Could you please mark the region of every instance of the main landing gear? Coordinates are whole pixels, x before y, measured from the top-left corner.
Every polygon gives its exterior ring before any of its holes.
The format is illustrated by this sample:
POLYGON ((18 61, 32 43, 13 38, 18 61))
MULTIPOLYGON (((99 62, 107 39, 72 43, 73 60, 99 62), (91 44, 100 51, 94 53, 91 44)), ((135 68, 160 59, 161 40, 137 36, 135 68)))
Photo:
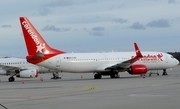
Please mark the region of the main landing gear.
POLYGON ((102 78, 102 74, 104 76, 110 76, 112 78, 119 78, 120 77, 118 73, 119 72, 114 71, 111 71, 107 72, 103 72, 97 73, 94 75, 94 79, 101 79, 102 78))
POLYGON ((50 79, 61 79, 61 77, 59 77, 59 73, 57 72, 53 72, 52 75, 53 73, 53 77, 50 79))
POLYGON ((15 73, 10 76, 8 80, 10 82, 14 82, 15 80, 14 76, 18 74, 19 74, 20 71, 19 70, 15 70, 15 73))
POLYGON ((101 79, 102 77, 102 75, 98 73, 94 75, 94 79, 101 79))
POLYGON ((111 76, 109 77, 114 78, 120 78, 119 74, 117 73, 113 73, 109 75, 111 76))
POLYGON ((15 80, 14 76, 10 76, 12 77, 9 77, 8 81, 9 79, 9 82, 14 82, 15 80))
POLYGON ((168 75, 166 69, 163 69, 163 71, 162 75, 168 75))

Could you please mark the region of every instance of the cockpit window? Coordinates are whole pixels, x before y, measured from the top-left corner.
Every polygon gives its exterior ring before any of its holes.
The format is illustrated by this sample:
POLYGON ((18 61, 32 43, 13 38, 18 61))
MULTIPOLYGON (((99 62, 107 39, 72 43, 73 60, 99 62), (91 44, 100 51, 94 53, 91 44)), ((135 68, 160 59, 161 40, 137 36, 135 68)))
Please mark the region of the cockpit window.
POLYGON ((174 58, 172 55, 171 58, 174 58))

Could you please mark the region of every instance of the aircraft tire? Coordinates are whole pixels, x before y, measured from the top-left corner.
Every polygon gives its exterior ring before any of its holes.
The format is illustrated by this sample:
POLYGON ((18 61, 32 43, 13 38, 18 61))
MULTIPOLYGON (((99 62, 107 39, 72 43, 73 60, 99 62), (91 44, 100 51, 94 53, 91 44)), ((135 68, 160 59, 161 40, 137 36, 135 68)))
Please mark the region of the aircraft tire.
POLYGON ((101 79, 102 75, 100 74, 95 74, 94 77, 94 79, 101 79))
POLYGON ((8 80, 10 81, 8 82, 14 82, 15 80, 15 78, 14 77, 10 77, 8 80))
POLYGON ((115 78, 115 73, 114 73, 110 75, 111 78, 115 78))

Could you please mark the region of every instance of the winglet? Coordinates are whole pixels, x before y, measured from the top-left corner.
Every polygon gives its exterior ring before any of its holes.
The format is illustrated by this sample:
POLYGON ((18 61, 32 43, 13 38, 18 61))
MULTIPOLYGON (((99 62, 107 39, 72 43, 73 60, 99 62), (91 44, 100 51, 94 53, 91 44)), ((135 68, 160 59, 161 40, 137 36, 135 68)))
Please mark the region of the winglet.
POLYGON ((143 57, 139 48, 137 44, 135 42, 134 44, 136 55, 136 57, 143 57))

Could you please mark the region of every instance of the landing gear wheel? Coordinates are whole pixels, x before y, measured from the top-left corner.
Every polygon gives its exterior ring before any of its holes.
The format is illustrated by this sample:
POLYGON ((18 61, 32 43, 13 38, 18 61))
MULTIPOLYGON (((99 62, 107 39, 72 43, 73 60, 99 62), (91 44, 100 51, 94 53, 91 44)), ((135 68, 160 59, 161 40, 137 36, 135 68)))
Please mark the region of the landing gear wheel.
POLYGON ((151 74, 151 72, 149 75, 150 78, 151 74))
POLYGON ((159 76, 159 73, 157 73, 157 76, 159 76))
POLYGON ((101 79, 102 75, 100 74, 95 74, 94 77, 94 79, 101 79))
POLYGON ((8 81, 9 79, 9 82, 14 82, 15 80, 16 79, 12 76, 13 77, 9 77, 8 81))
POLYGON ((163 68, 163 74, 161 75, 168 75, 165 68, 164 70, 163 68))
POLYGON ((163 75, 168 75, 167 72, 163 72, 162 76, 163 75))
POLYGON ((120 75, 118 74, 116 74, 116 78, 120 78, 120 75))
POLYGON ((144 78, 147 76, 144 74, 141 76, 144 78))
POLYGON ((56 80, 57 79, 61 79, 61 77, 53 76, 55 77, 50 78, 56 80))
POLYGON ((51 79, 57 80, 55 79, 61 79, 61 77, 59 77, 59 73, 57 72, 53 72, 53 74, 52 72, 53 76, 51 79))
POLYGON ((112 78, 115 78, 115 74, 113 73, 114 74, 110 74, 111 79, 112 78))
POLYGON ((120 78, 120 77, 118 73, 114 73, 109 75, 111 76, 109 77, 114 78, 120 78))

